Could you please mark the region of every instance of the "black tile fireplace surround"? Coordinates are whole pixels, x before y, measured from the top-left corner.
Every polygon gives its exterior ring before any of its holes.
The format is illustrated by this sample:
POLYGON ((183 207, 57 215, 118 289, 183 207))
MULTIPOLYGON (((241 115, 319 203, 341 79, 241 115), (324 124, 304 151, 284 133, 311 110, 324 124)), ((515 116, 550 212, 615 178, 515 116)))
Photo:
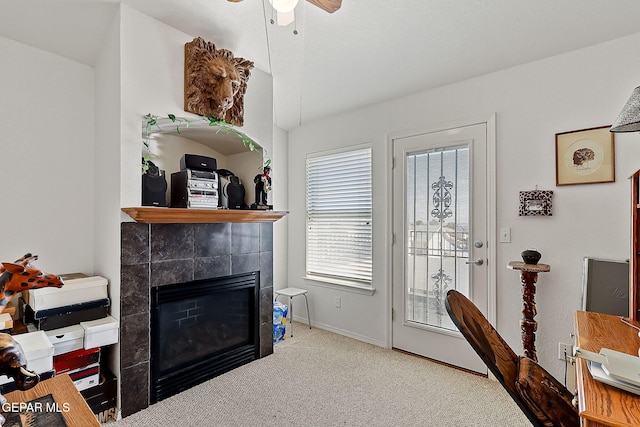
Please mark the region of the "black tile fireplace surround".
POLYGON ((258 302, 259 321, 257 343, 259 358, 273 353, 272 330, 273 272, 273 226, 272 222, 249 223, 167 224, 147 224, 124 221, 121 225, 121 299, 120 363, 121 369, 121 408, 123 418, 149 406, 151 393, 150 389, 151 367, 150 318, 151 288, 245 273, 258 272, 259 279, 258 302))

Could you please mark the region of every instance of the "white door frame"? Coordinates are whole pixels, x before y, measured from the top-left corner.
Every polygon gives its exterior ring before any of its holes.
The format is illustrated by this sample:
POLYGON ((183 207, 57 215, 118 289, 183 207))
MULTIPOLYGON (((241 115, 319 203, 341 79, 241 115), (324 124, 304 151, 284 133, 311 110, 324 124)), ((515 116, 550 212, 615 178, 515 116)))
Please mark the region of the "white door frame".
POLYGON ((393 278, 394 270, 392 245, 395 244, 393 233, 393 208, 392 203, 393 199, 393 169, 394 165, 393 150, 393 140, 408 137, 478 124, 486 124, 487 138, 487 162, 486 166, 487 174, 487 198, 486 202, 487 208, 487 267, 486 271, 487 277, 487 311, 486 316, 491 324, 496 325, 497 311, 497 244, 496 165, 496 113, 490 114, 447 122, 412 130, 395 132, 387 134, 387 156, 388 160, 387 199, 387 219, 386 228, 388 232, 387 240, 389 243, 386 250, 387 256, 387 281, 388 285, 386 291, 388 320, 387 325, 387 348, 391 348, 393 344, 392 320, 393 300, 393 278))

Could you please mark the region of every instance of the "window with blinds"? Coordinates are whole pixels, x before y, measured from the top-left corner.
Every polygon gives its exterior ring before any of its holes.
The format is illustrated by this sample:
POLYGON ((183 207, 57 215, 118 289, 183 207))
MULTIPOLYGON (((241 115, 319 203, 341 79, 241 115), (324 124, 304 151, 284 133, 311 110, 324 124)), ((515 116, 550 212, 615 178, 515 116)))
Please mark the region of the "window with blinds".
POLYGON ((372 266, 372 179, 371 148, 367 147, 338 153, 323 154, 307 158, 306 165, 307 178, 306 183, 307 226, 306 247, 306 276, 315 276, 321 279, 342 281, 353 285, 371 286, 372 266))

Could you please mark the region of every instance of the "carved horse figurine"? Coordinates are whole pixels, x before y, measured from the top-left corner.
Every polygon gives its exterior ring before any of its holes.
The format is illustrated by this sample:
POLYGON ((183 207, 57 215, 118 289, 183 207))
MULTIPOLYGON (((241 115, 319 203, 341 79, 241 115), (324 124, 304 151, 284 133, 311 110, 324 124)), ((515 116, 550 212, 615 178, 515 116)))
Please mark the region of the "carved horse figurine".
POLYGON ((44 273, 32 267, 30 262, 35 261, 38 257, 28 253, 14 263, 2 263, 2 267, 0 267, 0 314, 15 294, 25 290, 47 287, 54 287, 61 288, 64 284, 60 276, 44 273))

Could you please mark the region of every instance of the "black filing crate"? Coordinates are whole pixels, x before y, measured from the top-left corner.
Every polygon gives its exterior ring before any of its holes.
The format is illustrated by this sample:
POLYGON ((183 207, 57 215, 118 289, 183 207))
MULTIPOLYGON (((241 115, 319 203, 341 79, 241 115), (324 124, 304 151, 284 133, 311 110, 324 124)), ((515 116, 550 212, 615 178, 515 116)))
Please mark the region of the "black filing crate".
POLYGON ((110 370, 103 366, 101 368, 100 383, 97 385, 81 391, 80 392, 84 398, 94 414, 99 414, 107 410, 116 406, 117 396, 117 378, 110 370))

